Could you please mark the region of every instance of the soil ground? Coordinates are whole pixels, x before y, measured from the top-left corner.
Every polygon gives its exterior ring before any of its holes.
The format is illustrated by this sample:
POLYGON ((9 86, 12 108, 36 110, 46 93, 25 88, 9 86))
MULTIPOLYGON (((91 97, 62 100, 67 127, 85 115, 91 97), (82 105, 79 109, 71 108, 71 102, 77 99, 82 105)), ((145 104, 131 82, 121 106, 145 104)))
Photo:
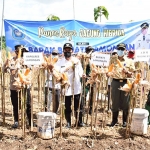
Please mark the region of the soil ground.
MULTIPOLYGON (((53 138, 47 140, 40 138, 37 134, 37 129, 35 126, 32 132, 30 129, 26 129, 26 135, 24 139, 23 133, 21 128, 16 129, 12 129, 13 120, 12 113, 12 106, 10 100, 9 94, 9 90, 5 92, 5 124, 3 124, 2 112, 2 108, 0 107, 1 116, 0 125, 0 150, 89 150, 113 150, 111 149, 118 150, 136 150, 140 149, 145 150, 150 150, 150 129, 148 126, 148 133, 145 135, 139 135, 131 134, 129 138, 125 138, 126 128, 122 128, 122 112, 119 113, 119 122, 118 126, 112 127, 107 126, 106 124, 110 124, 111 120, 111 116, 106 113, 105 111, 104 115, 99 107, 98 114, 97 123, 97 127, 95 131, 93 129, 91 132, 91 116, 89 116, 88 123, 86 127, 66 129, 65 126, 65 119, 63 120, 62 137, 60 137, 60 122, 59 120, 60 116, 58 115, 56 120, 56 124, 55 133, 53 138), (102 118, 103 115, 103 120, 102 118)), ((36 123, 37 119, 36 118, 36 113, 41 111, 40 108, 43 105, 38 102, 38 98, 37 91, 35 91, 34 96, 34 104, 33 102, 34 110, 34 122, 36 123)))

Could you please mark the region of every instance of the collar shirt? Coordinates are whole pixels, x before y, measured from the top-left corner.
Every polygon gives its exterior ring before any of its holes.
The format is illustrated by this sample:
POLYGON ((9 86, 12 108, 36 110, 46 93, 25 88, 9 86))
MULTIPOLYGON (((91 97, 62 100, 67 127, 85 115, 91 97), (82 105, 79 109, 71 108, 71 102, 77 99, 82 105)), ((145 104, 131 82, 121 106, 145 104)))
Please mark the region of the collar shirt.
MULTIPOLYGON (((120 61, 122 65, 126 70, 131 72, 135 70, 134 61, 133 60, 128 58, 125 56, 124 56, 122 61, 120 61)), ((117 63, 116 70, 115 72, 114 70, 113 78, 118 79, 126 79, 127 78, 126 74, 123 75, 119 77, 118 74, 119 66, 117 63)))
POLYGON ((66 89, 65 94, 67 96, 76 95, 81 93, 81 85, 80 78, 82 77, 83 73, 83 69, 81 65, 80 60, 75 57, 71 57, 71 60, 67 61, 69 60, 67 60, 63 57, 62 59, 58 60, 58 61, 55 66, 56 70, 57 70, 62 73, 65 72, 66 72, 66 73, 68 77, 69 87, 66 89), (72 66, 74 62, 75 66, 74 72, 72 66), (73 84, 74 81, 74 86, 73 84))

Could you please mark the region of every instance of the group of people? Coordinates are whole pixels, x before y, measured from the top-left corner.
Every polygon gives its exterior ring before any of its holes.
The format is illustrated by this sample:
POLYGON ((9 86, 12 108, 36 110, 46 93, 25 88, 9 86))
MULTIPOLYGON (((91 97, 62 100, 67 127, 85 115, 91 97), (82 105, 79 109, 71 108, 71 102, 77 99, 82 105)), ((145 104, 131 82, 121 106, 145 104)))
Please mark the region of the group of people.
MULTIPOLYGON (((76 124, 80 127, 84 127, 85 125, 83 121, 84 109, 86 99, 89 89, 89 85, 85 86, 85 96, 81 95, 81 91, 83 88, 81 85, 81 79, 87 79, 90 75, 91 68, 90 61, 86 66, 86 72, 83 71, 81 60, 73 56, 73 47, 71 43, 65 43, 63 47, 63 57, 59 58, 57 62, 49 67, 51 74, 46 82, 46 87, 49 92, 45 93, 45 97, 50 92, 51 94, 54 88, 55 92, 55 98, 56 104, 54 110, 55 113, 58 113, 60 94, 60 86, 61 85, 57 84, 53 87, 52 83, 53 73, 54 68, 61 73, 65 72, 68 77, 68 81, 70 85, 65 91, 64 96, 65 94, 65 108, 66 128, 71 128, 71 119, 72 107, 71 109, 72 101, 73 96, 74 98, 74 112, 76 120, 75 124, 76 124), (79 118, 77 121, 78 109, 79 111, 79 118), (71 66, 74 64, 74 67, 71 66)), ((126 75, 122 78, 118 78, 118 76, 113 76, 113 78, 108 76, 108 78, 112 78, 112 81, 110 85, 112 104, 112 121, 110 126, 115 126, 118 122, 118 115, 120 110, 123 110, 123 126, 125 128, 128 114, 129 102, 129 95, 125 95, 125 92, 118 89, 121 85, 122 86, 127 83, 127 78, 132 76, 132 72, 135 69, 133 59, 134 55, 134 51, 129 51, 127 56, 125 54, 126 46, 123 42, 117 45, 117 50, 113 51, 111 55, 118 54, 118 58, 125 68, 123 70, 126 75)), ((18 128, 18 118, 19 120, 18 111, 18 97, 20 89, 17 89, 13 84, 14 80, 17 75, 18 68, 13 68, 13 66, 17 57, 19 49, 23 50, 22 51, 22 57, 24 52, 29 52, 21 45, 16 45, 15 50, 16 56, 12 58, 10 70, 10 86, 11 100, 13 107, 14 121, 13 128, 18 128)), ((26 99, 27 104, 26 111, 30 127, 31 125, 31 100, 30 85, 27 89, 27 101, 26 99)), ((94 52, 94 49, 90 46, 85 48, 85 53, 89 54, 94 52)), ((92 114, 92 94, 89 98, 89 114, 92 114)), ((58 57, 59 54, 57 50, 52 50, 52 57, 58 57)), ((3 71, 7 72, 8 66, 8 59, 3 66, 3 71)), ((25 65, 23 63, 19 69, 24 69, 25 65)), ((46 111, 50 111, 49 107, 47 107, 46 111)), ((93 89, 91 86, 91 92, 93 94, 93 89)), ((45 105, 49 105, 47 101, 45 105)))

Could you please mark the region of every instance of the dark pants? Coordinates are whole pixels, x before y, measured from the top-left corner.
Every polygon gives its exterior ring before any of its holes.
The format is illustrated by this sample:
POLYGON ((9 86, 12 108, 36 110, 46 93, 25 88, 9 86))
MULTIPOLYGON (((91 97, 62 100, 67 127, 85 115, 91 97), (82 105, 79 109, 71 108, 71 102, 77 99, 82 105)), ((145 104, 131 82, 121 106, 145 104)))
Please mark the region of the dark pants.
POLYGON ((110 92, 111 88, 110 90, 110 85, 108 85, 108 89, 107 93, 108 97, 108 111, 110 108, 110 92))
MULTIPOLYGON (((10 97, 11 95, 11 100, 13 107, 14 121, 17 122, 18 122, 18 91, 14 90, 10 90, 11 94, 10 97)), ((26 111, 29 123, 30 126, 31 124, 31 98, 30 89, 27 89, 27 93, 26 106, 26 111)), ((21 101, 20 96, 21 93, 19 91, 19 101, 21 101)))
POLYGON ((112 121, 111 125, 113 126, 118 122, 118 118, 119 110, 123 110, 123 117, 122 115, 123 125, 127 122, 128 111, 129 107, 129 98, 130 100, 129 94, 126 93, 126 92, 119 90, 119 88, 124 86, 127 82, 127 80, 114 80, 114 78, 111 84, 111 92, 112 106, 112 110, 113 114, 112 117, 112 121))
MULTIPOLYGON (((68 115, 71 114, 72 110, 71 112, 71 106, 72 102, 71 104, 72 100, 72 96, 65 96, 65 115, 68 114, 68 115)), ((77 112, 79 106, 80 94, 76 94, 78 95, 74 95, 74 111, 77 112)), ((80 109, 80 113, 83 113, 83 110, 84 102, 81 98, 80 109)))
POLYGON ((120 110, 127 111, 128 111, 129 105, 129 94, 126 94, 126 92, 119 90, 120 86, 124 87, 123 86, 128 82, 125 81, 121 82, 118 80, 114 80, 114 78, 111 84, 111 91, 112 107, 112 111, 115 112, 120 110))

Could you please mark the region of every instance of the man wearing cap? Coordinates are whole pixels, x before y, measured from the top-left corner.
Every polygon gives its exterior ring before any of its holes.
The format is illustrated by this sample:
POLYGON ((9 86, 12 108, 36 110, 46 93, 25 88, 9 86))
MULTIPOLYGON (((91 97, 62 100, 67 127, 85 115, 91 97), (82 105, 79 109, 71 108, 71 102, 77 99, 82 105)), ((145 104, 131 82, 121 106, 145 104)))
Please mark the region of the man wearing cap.
POLYGON ((150 34, 148 34, 148 32, 149 24, 147 22, 143 22, 145 23, 142 23, 140 27, 141 27, 141 33, 137 35, 137 39, 138 39, 136 43, 135 44, 135 49, 150 49, 150 34))
MULTIPOLYGON (((65 43, 63 47, 64 58, 58 60, 56 64, 56 70, 58 70, 60 72, 64 72, 68 75, 68 79, 70 86, 66 89, 65 94, 65 116, 67 123, 66 127, 69 128, 71 127, 71 100, 74 94, 74 104, 75 116, 77 120, 78 109, 80 97, 81 89, 81 84, 80 80, 83 74, 83 70, 80 61, 76 57, 72 57, 73 49, 73 47, 71 43, 65 43), (74 83, 74 85, 72 84, 74 83), (74 82, 73 81, 74 79, 74 82)), ((78 126, 84 126, 84 124, 82 120, 83 112, 83 104, 81 100, 79 111, 79 120, 80 121, 76 122, 78 126)))
MULTIPOLYGON (((127 96, 126 93, 123 91, 119 90, 120 86, 124 87, 123 86, 127 83, 127 78, 131 77, 132 73, 132 71, 136 68, 134 67, 134 63, 133 61, 128 59, 124 54, 126 47, 124 43, 121 43, 117 45, 117 52, 118 58, 120 61, 123 67, 122 70, 123 74, 122 77, 118 77, 117 73, 115 72, 114 71, 112 76, 111 74, 111 78, 113 78, 111 84, 111 90, 112 108, 112 121, 110 126, 113 126, 117 124, 118 122, 118 118, 119 110, 123 110, 123 118, 122 116, 123 123, 122 127, 126 127, 126 123, 128 114, 129 104, 129 93, 127 96)), ((118 63, 117 65, 118 69, 120 69, 118 63)))
MULTIPOLYGON (((19 50, 20 48, 21 50, 21 57, 23 57, 23 53, 28 51, 27 49, 22 46, 24 45, 16 45, 15 48, 15 54, 17 55, 10 60, 6 60, 6 61, 3 67, 3 71, 6 72, 9 67, 10 71, 10 92, 11 100, 13 107, 14 123, 12 127, 15 128, 19 127, 18 126, 18 117, 19 119, 18 114, 18 92, 19 90, 20 91, 21 90, 18 87, 13 84, 15 82, 15 78, 17 78, 18 74, 18 69, 23 70, 24 68, 23 63, 23 59, 21 58, 19 62, 20 64, 20 68, 19 68, 15 66, 19 50), (10 66, 8 67, 8 61, 10 61, 10 66)), ((29 123, 30 127, 31 125, 31 103, 30 105, 31 99, 30 90, 31 89, 27 88, 27 93, 26 108, 27 108, 26 111, 29 123)), ((19 91, 19 94, 20 95, 20 92, 19 91)), ((20 100, 20 96, 19 96, 19 97, 20 100)))
MULTIPOLYGON (((50 111, 50 106, 52 99, 52 93, 54 93, 54 100, 56 101, 53 101, 53 112, 58 113, 59 104, 60 96, 60 84, 58 83, 54 85, 54 89, 53 87, 52 78, 53 78, 54 81, 54 78, 52 76, 52 74, 46 74, 48 75, 48 79, 50 79, 46 81, 46 88, 45 93, 46 91, 45 96, 45 101, 47 108, 47 109, 45 110, 50 111), (48 93, 47 87, 49 87, 49 96, 48 103, 46 99, 48 93)), ((58 60, 58 50, 54 49, 52 52, 52 58, 57 58, 58 60)))

